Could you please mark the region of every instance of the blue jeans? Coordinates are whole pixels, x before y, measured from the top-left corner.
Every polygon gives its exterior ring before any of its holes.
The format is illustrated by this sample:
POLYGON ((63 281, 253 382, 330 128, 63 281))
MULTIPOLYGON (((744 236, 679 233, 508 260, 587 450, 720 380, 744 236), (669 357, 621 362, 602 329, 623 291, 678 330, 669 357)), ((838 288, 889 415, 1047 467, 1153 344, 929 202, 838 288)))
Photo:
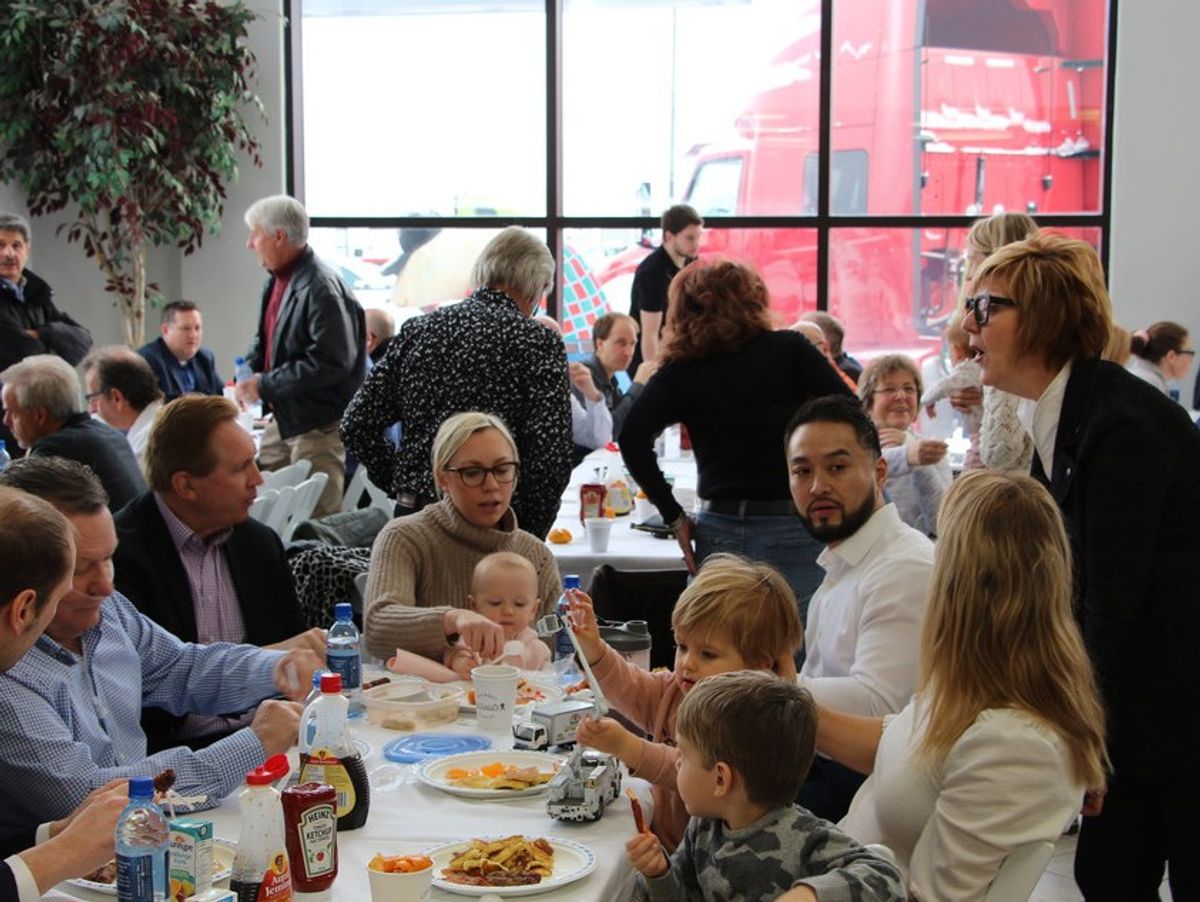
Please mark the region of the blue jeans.
MULTIPOLYGON (((781 572, 796 595, 801 625, 805 626, 809 601, 823 579, 824 571, 816 561, 824 546, 811 537, 798 516, 751 516, 745 517, 701 511, 696 516, 694 534, 697 566, 709 555, 720 553, 735 553, 753 560, 769 564, 781 572)), ((797 668, 803 662, 804 654, 802 649, 797 657, 797 668)))

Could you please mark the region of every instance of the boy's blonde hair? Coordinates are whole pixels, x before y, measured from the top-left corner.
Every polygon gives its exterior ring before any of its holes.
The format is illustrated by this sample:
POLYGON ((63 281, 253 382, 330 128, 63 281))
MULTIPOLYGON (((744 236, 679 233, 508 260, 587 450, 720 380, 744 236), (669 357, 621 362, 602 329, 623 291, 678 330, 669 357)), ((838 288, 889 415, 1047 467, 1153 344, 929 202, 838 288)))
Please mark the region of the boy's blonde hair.
POLYGON ((674 633, 718 634, 732 642, 743 659, 752 667, 767 668, 784 655, 792 656, 802 643, 802 630, 795 597, 784 577, 772 567, 730 554, 716 554, 706 559, 692 583, 684 590, 673 609, 671 623, 674 633))
POLYGON ((538 575, 536 569, 528 559, 516 553, 507 551, 502 551, 489 554, 482 558, 476 565, 472 573, 471 586, 471 594, 478 594, 479 587, 492 571, 499 570, 518 570, 526 572, 533 582, 536 591, 538 583, 538 575))
POLYGON ((737 671, 710 676, 698 682, 678 709, 676 733, 694 748, 703 766, 711 770, 719 761, 728 764, 744 782, 750 802, 774 807, 791 805, 809 770, 815 751, 817 708, 809 692, 792 681, 762 671, 737 671))

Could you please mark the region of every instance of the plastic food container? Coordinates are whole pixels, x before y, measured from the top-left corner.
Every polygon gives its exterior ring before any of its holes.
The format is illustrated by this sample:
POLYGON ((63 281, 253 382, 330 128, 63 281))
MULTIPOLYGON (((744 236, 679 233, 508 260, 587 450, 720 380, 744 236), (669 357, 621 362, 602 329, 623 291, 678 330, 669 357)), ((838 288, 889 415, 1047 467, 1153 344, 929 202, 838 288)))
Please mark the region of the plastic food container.
POLYGON ((420 680, 407 681, 395 681, 363 692, 363 700, 369 722, 388 729, 407 731, 421 730, 457 720, 459 707, 465 692, 460 686, 435 684, 420 680))

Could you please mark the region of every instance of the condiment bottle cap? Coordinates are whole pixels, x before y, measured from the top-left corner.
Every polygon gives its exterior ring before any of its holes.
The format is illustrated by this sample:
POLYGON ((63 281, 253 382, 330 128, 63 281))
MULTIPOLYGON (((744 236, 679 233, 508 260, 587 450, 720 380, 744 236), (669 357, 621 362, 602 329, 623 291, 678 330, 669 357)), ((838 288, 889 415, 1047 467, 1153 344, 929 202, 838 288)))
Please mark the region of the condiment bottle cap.
POLYGON ((246 783, 251 786, 265 786, 273 784, 278 777, 276 773, 264 767, 260 767, 250 771, 246 775, 246 783))
POLYGON ((342 680, 340 674, 334 673, 326 673, 321 675, 320 686, 321 693, 340 693, 342 690, 342 680))

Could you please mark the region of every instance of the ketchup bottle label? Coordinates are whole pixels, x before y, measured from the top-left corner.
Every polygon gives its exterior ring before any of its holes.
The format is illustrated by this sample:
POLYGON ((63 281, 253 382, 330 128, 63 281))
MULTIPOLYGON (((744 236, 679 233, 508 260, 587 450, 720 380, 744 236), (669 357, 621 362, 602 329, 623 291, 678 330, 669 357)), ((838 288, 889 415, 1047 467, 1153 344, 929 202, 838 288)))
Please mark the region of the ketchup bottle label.
POLYGON ((310 880, 329 874, 335 870, 337 861, 335 853, 337 818, 335 808, 331 805, 318 805, 304 811, 297 826, 298 833, 301 843, 303 858, 302 863, 306 877, 310 880))

